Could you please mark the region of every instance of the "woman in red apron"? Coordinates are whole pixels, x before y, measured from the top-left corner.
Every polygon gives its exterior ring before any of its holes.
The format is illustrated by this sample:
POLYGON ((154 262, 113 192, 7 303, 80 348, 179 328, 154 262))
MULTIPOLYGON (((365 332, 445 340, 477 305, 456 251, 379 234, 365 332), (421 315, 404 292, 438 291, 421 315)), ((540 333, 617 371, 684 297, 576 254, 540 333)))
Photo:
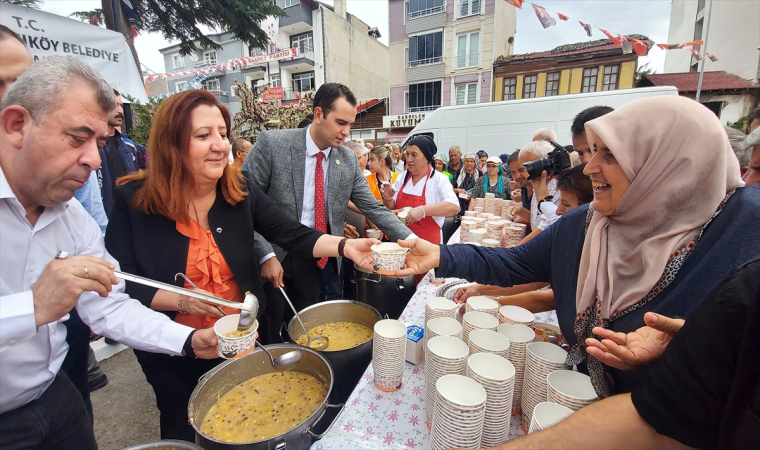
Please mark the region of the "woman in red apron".
MULTIPOLYGON (((410 230, 420 238, 435 244, 441 244, 441 226, 435 221, 433 217, 444 217, 456 214, 459 210, 459 204, 450 182, 444 176, 433 169, 433 158, 437 151, 436 145, 429 136, 416 136, 410 142, 407 149, 407 170, 393 186, 401 186, 395 191, 391 186, 385 185, 383 192, 383 202, 389 209, 396 210, 408 207, 412 208, 404 220, 410 230), (420 183, 424 183, 421 194, 415 195, 404 192, 408 183, 415 187, 420 183), (436 189, 429 198, 436 198, 438 202, 428 204, 428 189, 436 189), (393 196, 397 192, 395 200, 393 196)), ((419 282, 423 275, 415 276, 415 282, 419 282)))

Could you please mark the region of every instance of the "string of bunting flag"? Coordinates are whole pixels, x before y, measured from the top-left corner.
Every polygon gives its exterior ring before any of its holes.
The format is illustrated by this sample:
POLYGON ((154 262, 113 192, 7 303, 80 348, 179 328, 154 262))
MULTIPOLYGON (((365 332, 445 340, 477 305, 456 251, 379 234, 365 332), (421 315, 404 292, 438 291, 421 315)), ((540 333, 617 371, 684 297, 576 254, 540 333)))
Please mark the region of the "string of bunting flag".
POLYGON ((244 68, 256 64, 260 64, 264 62, 276 61, 288 58, 294 58, 298 56, 300 50, 297 47, 270 54, 231 59, 222 63, 200 67, 183 71, 171 73, 152 74, 145 77, 145 81, 149 82, 161 79, 193 75, 210 74, 218 72, 222 70, 232 70, 237 66, 244 68))
MULTIPOLYGON (((602 28, 595 27, 600 31, 616 46, 622 49, 623 53, 630 53, 634 52, 639 56, 646 56, 648 49, 647 42, 620 34, 614 34, 602 28)), ((560 21, 569 21, 571 17, 555 11, 549 10, 534 3, 530 3, 537 17, 544 29, 557 25, 557 21, 551 14, 555 14, 560 21)), ((715 63, 718 59, 715 55, 705 52, 701 53, 693 47, 704 45, 703 41, 699 40, 678 44, 656 44, 657 47, 663 50, 683 49, 687 47, 692 47, 689 49, 697 61, 700 61, 706 57, 715 63)), ((592 37, 592 25, 583 21, 579 21, 580 26, 584 29, 588 37, 592 37)), ((521 9, 526 0, 504 0, 518 9, 521 9)))

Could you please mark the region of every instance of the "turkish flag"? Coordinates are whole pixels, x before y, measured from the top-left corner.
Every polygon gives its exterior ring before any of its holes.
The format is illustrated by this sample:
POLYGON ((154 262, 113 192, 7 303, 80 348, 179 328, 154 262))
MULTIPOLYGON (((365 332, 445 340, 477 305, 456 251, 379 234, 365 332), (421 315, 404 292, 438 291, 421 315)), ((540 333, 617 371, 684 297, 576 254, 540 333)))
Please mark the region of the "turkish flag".
POLYGON ((520 9, 522 9, 522 6, 525 0, 504 0, 508 3, 512 4, 515 8, 520 9))
POLYGON ((564 21, 568 21, 569 19, 569 17, 563 14, 559 13, 557 13, 560 20, 564 21))
POLYGON ((601 31, 611 40, 614 45, 620 48, 622 48, 622 42, 619 38, 614 36, 606 30, 600 28, 600 32, 601 31))
POLYGON ((645 56, 648 52, 648 47, 645 41, 633 38, 630 38, 630 40, 633 45, 633 49, 635 53, 639 56, 645 56))

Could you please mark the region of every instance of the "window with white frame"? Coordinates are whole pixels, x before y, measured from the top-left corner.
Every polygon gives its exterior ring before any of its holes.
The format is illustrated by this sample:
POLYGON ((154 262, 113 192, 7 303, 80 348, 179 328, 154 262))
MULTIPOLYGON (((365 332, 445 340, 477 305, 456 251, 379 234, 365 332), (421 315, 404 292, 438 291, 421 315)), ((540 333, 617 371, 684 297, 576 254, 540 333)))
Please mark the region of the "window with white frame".
POLYGON ((438 31, 421 35, 413 36, 409 38, 409 63, 408 67, 415 67, 442 62, 443 40, 443 31, 438 31))
POLYGON ((177 81, 175 85, 175 92, 180 92, 187 89, 188 87, 188 82, 186 81, 177 81))
POLYGON ((280 74, 271 74, 270 77, 270 86, 273 87, 280 87, 282 86, 281 81, 280 74))
POLYGON ((445 11, 445 4, 444 0, 409 0, 409 5, 407 13, 407 18, 412 19, 440 12, 445 11))
POLYGON ((179 54, 175 54, 173 55, 172 56, 172 64, 174 69, 184 68, 185 66, 185 57, 179 54))
POLYGON ((472 67, 477 66, 479 62, 479 32, 480 31, 457 35, 456 53, 456 68, 472 67))
POLYGON ((292 74, 292 86, 294 92, 305 92, 315 88, 315 71, 309 72, 292 74))
POLYGON ((208 91, 215 92, 221 92, 219 80, 217 79, 211 79, 204 82, 204 89, 208 91))
POLYGON ((404 113, 407 113, 409 109, 409 91, 405 91, 404 94, 404 113))
POLYGON ((308 32, 303 34, 291 36, 291 48, 298 48, 300 53, 314 51, 313 34, 312 32, 308 32))
POLYGON ((203 53, 203 60, 204 64, 216 64, 217 62, 217 54, 215 50, 210 50, 212 51, 207 51, 203 53))
POLYGON ((460 0, 458 4, 457 11, 458 17, 463 17, 480 14, 481 8, 481 0, 460 0))
POLYGON ((455 105, 473 104, 477 103, 477 83, 472 83, 468 84, 460 84, 455 86, 455 105))

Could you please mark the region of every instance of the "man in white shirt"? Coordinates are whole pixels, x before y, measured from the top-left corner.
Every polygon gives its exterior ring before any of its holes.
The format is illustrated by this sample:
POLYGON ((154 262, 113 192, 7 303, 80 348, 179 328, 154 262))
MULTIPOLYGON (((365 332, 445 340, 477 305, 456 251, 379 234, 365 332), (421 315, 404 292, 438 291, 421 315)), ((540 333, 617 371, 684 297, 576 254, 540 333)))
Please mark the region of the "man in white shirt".
POLYGON ((0 448, 97 448, 91 424, 80 395, 60 368, 67 352, 65 320, 74 306, 83 320, 94 332, 142 350, 209 358, 216 357, 216 339, 212 329, 197 331, 169 320, 165 315, 150 310, 124 293, 124 282, 115 278, 116 261, 105 251, 102 235, 96 223, 73 196, 100 164, 98 149, 106 140, 108 115, 116 107, 112 88, 90 67, 75 58, 51 56, 34 63, 5 94, 0 112, 0 260, 0 448), (60 250, 72 255, 65 259, 53 259, 60 250))

